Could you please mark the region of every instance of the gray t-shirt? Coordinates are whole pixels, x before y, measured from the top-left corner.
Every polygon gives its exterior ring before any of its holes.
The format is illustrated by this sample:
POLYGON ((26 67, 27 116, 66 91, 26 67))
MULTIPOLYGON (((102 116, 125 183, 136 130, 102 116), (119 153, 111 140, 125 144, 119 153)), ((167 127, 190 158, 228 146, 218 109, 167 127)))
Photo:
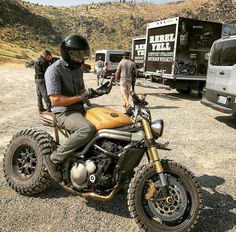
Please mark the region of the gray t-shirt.
MULTIPOLYGON (((73 96, 80 95, 85 91, 85 87, 83 77, 83 72, 81 68, 73 69, 69 69, 68 64, 66 61, 61 58, 58 60, 50 66, 48 68, 46 71, 45 76, 46 85, 48 96, 52 95, 56 95, 73 96)), ((82 113, 83 111, 83 106, 81 102, 68 106, 60 106, 52 107, 52 112, 57 113, 75 110, 77 111, 77 110, 82 113)))
POLYGON ((102 60, 98 60, 95 64, 95 65, 97 69, 98 71, 99 69, 99 71, 103 69, 104 63, 102 60))
POLYGON ((134 70, 136 70, 136 66, 134 62, 129 59, 127 59, 123 58, 118 65, 117 70, 119 71, 121 79, 119 80, 123 81, 132 82, 132 79, 134 70))

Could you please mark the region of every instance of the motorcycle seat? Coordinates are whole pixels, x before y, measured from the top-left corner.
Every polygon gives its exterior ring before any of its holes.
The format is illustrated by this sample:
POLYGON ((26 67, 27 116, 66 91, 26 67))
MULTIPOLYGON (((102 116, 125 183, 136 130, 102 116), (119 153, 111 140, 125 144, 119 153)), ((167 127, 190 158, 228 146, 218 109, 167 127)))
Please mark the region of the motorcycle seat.
POLYGON ((40 115, 40 119, 41 121, 44 125, 53 127, 54 123, 54 119, 55 121, 55 122, 57 125, 56 118, 54 118, 54 114, 51 112, 44 111, 46 112, 42 112, 40 115))

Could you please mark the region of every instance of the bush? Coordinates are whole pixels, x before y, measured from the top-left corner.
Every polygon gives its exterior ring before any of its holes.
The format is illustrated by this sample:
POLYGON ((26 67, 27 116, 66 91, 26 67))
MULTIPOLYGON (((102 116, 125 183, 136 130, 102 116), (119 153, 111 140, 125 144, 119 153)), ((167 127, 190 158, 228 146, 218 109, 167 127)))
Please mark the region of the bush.
POLYGON ((26 51, 21 51, 21 57, 24 59, 30 58, 29 57, 26 51))

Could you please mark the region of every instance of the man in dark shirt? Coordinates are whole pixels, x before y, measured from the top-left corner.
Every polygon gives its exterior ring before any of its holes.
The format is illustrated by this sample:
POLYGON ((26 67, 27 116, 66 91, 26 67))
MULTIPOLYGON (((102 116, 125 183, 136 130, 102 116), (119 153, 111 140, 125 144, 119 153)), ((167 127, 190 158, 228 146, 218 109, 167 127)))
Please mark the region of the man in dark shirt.
POLYGON ((46 70, 51 63, 52 59, 51 53, 47 50, 43 50, 45 51, 43 53, 35 63, 35 78, 36 88, 37 98, 37 102, 39 113, 40 113, 47 110, 48 111, 50 112, 51 110, 51 104, 49 98, 47 94, 46 88, 44 75, 46 71, 46 70), (43 99, 46 105, 46 110, 43 105, 43 99))
POLYGON ((48 94, 52 104, 52 112, 55 113, 58 124, 71 132, 70 137, 65 140, 51 156, 52 163, 61 164, 68 156, 73 155, 78 148, 88 143, 94 134, 95 132, 95 128, 84 116, 83 100, 93 97, 92 96, 89 90, 85 91, 83 76, 83 72, 81 68, 83 62, 89 55, 90 49, 86 39, 78 35, 73 35, 64 39, 60 48, 61 58, 53 64, 49 66, 45 74, 46 85, 48 94))

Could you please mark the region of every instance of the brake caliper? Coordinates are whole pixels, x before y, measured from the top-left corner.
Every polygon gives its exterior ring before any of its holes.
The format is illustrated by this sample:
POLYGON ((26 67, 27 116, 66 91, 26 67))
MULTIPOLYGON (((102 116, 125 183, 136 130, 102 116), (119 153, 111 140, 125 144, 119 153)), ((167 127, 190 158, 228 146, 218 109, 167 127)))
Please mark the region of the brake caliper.
POLYGON ((148 200, 152 200, 150 201, 154 200, 153 196, 156 189, 155 183, 152 181, 150 181, 148 185, 149 185, 148 190, 147 188, 147 193, 145 195, 145 199, 148 200))

